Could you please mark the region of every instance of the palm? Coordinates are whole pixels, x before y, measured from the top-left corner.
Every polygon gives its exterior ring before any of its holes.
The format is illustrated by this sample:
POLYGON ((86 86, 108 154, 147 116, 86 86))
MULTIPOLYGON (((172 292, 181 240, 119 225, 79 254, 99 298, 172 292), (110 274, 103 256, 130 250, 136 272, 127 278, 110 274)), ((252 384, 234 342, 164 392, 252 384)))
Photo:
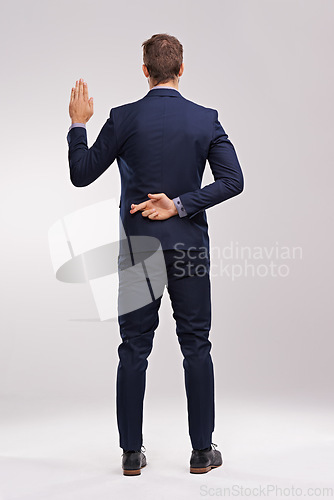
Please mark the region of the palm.
POLYGON ((89 98, 88 89, 87 83, 81 79, 76 82, 76 87, 72 87, 71 96, 69 107, 69 113, 73 123, 74 122, 87 123, 89 119, 90 119, 94 112, 93 105, 93 97, 89 98))

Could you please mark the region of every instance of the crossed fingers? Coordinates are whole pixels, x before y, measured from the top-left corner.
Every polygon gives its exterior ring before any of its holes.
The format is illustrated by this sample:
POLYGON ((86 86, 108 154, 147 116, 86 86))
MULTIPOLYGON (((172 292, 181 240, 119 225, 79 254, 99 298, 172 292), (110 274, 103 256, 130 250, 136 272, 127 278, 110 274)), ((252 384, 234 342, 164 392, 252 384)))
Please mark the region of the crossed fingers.
POLYGON ((134 204, 131 205, 130 213, 133 214, 138 211, 142 211, 142 216, 152 218, 157 216, 158 214, 157 210, 154 208, 150 208, 148 207, 149 203, 153 203, 150 199, 147 203, 147 201, 136 205, 134 204))

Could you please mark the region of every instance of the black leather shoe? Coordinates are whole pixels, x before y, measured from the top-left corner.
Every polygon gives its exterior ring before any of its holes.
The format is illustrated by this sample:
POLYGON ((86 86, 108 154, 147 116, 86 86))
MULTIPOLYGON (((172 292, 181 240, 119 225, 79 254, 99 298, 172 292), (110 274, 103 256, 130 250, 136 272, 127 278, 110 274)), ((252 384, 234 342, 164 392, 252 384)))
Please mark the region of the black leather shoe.
POLYGON ((146 451, 145 447, 142 446, 140 451, 130 450, 124 450, 122 457, 122 463, 123 475, 129 476, 140 475, 141 473, 141 468, 145 467, 147 463, 146 458, 144 454, 141 450, 146 451))
POLYGON ((221 466, 223 462, 220 450, 215 450, 216 444, 212 443, 211 449, 206 451, 193 449, 190 461, 190 473, 205 473, 209 471, 214 468, 221 466))

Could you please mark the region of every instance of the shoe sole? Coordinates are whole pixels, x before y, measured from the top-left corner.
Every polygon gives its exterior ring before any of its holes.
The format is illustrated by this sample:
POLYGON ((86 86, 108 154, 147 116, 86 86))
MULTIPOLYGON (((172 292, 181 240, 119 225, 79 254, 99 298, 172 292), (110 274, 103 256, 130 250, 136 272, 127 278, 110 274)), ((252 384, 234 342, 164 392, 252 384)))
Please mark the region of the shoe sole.
POLYGON ((123 475, 130 476, 140 475, 141 473, 141 469, 147 466, 146 465, 146 464, 139 469, 133 469, 135 470, 127 469, 123 469, 123 475))
POLYGON ((206 473, 210 471, 212 469, 220 467, 222 464, 216 466, 215 465, 211 465, 207 467, 201 468, 190 467, 190 473, 198 473, 196 474, 206 473))

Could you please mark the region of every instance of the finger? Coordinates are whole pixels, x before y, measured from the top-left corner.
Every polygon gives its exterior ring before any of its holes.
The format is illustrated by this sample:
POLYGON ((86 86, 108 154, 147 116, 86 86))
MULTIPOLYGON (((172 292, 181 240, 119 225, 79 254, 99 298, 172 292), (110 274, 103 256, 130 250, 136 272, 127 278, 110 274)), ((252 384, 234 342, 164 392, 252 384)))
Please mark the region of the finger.
POLYGON ((71 92, 70 100, 73 101, 74 97, 75 90, 74 87, 72 87, 71 92))
POLYGON ((142 212, 142 216, 146 217, 156 212, 156 209, 148 209, 150 210, 145 210, 142 212))
POLYGON ((79 90, 78 79, 76 82, 76 85, 74 89, 74 99, 76 99, 78 95, 79 90))
POLYGON ((149 197, 154 199, 157 200, 161 199, 164 195, 164 193, 160 193, 154 194, 149 193, 148 195, 149 197))
POLYGON ((86 82, 84 82, 83 85, 83 92, 84 98, 88 100, 88 86, 86 82))
POLYGON ((158 220, 159 218, 159 212, 155 211, 155 213, 150 214, 148 217, 148 218, 153 219, 154 219, 158 220))
POLYGON ((82 77, 79 81, 79 92, 81 98, 83 95, 83 80, 82 77))
POLYGON ((137 205, 134 205, 132 209, 131 207, 130 213, 134 213, 140 210, 144 210, 146 207, 147 202, 143 202, 137 205))

